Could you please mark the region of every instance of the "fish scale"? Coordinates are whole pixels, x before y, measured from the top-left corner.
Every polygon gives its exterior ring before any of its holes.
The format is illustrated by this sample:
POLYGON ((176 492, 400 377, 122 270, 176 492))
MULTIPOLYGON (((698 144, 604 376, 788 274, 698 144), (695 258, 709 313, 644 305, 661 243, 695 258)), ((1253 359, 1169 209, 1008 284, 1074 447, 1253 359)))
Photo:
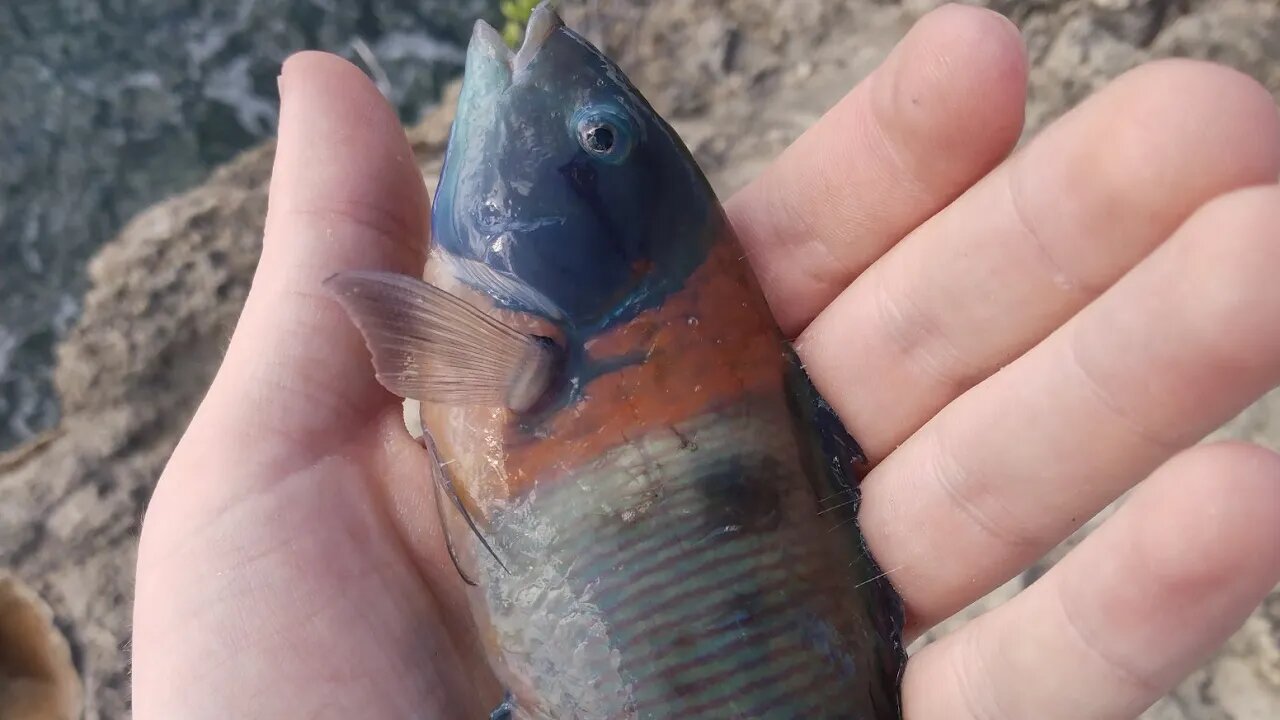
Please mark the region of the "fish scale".
MULTIPOLYGON (((800 519, 816 517, 817 499, 799 467, 799 451, 789 437, 772 434, 774 443, 747 443, 770 418, 758 408, 734 418, 719 413, 682 426, 679 433, 664 432, 615 450, 606 458, 565 478, 548 478, 531 500, 516 504, 492 519, 498 551, 526 558, 528 564, 511 563, 513 578, 488 563, 488 614, 506 644, 522 647, 542 645, 548 662, 562 670, 579 664, 578 647, 597 641, 616 659, 616 678, 591 697, 578 697, 579 714, 546 715, 558 718, 624 718, 729 717, 788 718, 804 708, 811 718, 846 717, 836 696, 847 689, 849 680, 815 640, 834 600, 818 577, 850 572, 849 561, 801 540, 806 531, 800 519), (728 468, 767 486, 778 498, 775 527, 755 531, 717 527, 727 512, 705 490, 705 483, 722 481, 728 468), (500 589, 544 585, 547 568, 557 568, 560 587, 574 598, 572 612, 542 603, 540 597, 500 589), (625 521, 620 510, 639 497, 652 498, 643 511, 625 521)), ((539 688, 528 702, 529 717, 537 717, 538 697, 556 697, 570 690, 554 686, 561 674, 525 667, 539 688)), ((852 663, 858 648, 843 651, 852 663)))

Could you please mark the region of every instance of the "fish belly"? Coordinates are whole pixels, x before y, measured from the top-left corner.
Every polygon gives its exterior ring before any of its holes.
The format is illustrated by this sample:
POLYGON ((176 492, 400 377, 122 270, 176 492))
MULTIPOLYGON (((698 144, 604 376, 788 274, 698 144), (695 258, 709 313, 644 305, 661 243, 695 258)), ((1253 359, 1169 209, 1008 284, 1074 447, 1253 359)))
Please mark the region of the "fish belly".
POLYGON ((874 612, 859 588, 868 578, 868 562, 851 514, 818 512, 843 499, 818 497, 821 491, 802 459, 802 443, 785 412, 744 406, 653 431, 587 465, 539 481, 527 495, 491 513, 493 538, 511 573, 484 562, 477 611, 495 651, 497 672, 515 696, 516 717, 563 720, 702 718, 821 718, 878 719, 869 700, 880 682, 874 612))

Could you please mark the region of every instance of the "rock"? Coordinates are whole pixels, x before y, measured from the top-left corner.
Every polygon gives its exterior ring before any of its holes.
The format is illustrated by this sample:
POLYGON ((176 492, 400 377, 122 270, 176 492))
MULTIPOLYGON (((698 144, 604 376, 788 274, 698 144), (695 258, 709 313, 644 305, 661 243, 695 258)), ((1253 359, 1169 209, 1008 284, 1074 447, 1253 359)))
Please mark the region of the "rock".
POLYGON ((83 275, 83 260, 131 217, 157 200, 200 184, 212 169, 274 134, 277 66, 288 53, 307 48, 325 48, 377 69, 383 87, 408 121, 433 102, 441 85, 458 71, 476 11, 496 21, 497 1, 462 3, 451 0, 368 0, 359 3, 277 0, 231 3, 175 3, 170 0, 69 0, 61 2, 0 2, 0 172, 0 324, 0 448, 6 448, 53 423, 58 411, 48 390, 49 357, 80 309, 76 300, 91 280, 83 275))
POLYGON ((204 186, 139 214, 92 262, 82 318, 59 348, 55 381, 64 409, 63 421, 38 450, 10 460, 0 476, 0 548, 7 549, 1 561, 12 565, 49 601, 66 627, 88 689, 86 719, 128 717, 129 686, 127 649, 135 548, 142 513, 154 483, 218 363, 256 265, 272 148, 257 149, 216 173, 204 186))
MULTIPOLYGON (((65 412, 58 429, 0 462, 0 562, 15 565, 56 608, 79 658, 80 670, 92 692, 86 699, 86 720, 128 718, 129 699, 128 646, 136 541, 142 515, 154 484, 216 370, 246 295, 259 255, 274 145, 268 144, 248 152, 214 173, 205 184, 139 214, 91 263, 83 314, 60 348, 54 380, 65 412)), ((409 133, 428 176, 435 178, 452 113, 451 92, 442 108, 409 133)))
POLYGON ((32 590, 11 574, 0 569, 0 716, 8 720, 75 720, 79 715, 83 692, 66 639, 54 624, 52 611, 32 590))
MULTIPOLYGON (((60 428, 23 452, 0 460, 0 565, 12 566, 54 609, 88 689, 85 718, 128 718, 128 645, 133 564, 139 519, 155 481, 219 362, 256 265, 273 147, 267 145, 241 155, 198 187, 139 214, 92 262, 82 315, 59 349, 55 379, 65 412, 60 428)), ((932 0, 821 2, 817 0, 565 0, 565 15, 612 52, 688 141, 721 193, 739 188, 873 67, 932 0)), ((1156 2, 1143 0, 985 0, 984 4, 1013 16, 1023 29, 1033 60, 1029 135, 1117 74, 1147 59, 1172 55, 1208 57, 1239 67, 1280 95, 1280 20, 1270 0, 1156 2)), ((1147 720, 1272 720, 1280 714, 1280 591, 1271 597, 1218 655, 1149 712, 1147 720)), ((1218 436, 1247 438, 1280 449, 1280 394, 1276 392, 1224 427, 1218 436)), ((1029 571, 920 641, 926 643, 1017 593, 1105 518, 1105 512, 1029 571)), ((425 176, 433 188, 451 111, 449 94, 444 105, 409 132, 425 176)))
POLYGON ((563 17, 619 62, 660 113, 673 123, 723 196, 743 185, 802 130, 821 116, 856 80, 871 71, 909 26, 909 17, 897 4, 863 0, 835 3, 822 0, 597 0, 562 4, 563 17))
POLYGON ((1236 68, 1259 80, 1274 93, 1280 92, 1280 63, 1276 62, 1276 49, 1280 42, 1280 4, 1242 0, 1220 0, 1215 2, 1198 2, 1198 10, 1170 17, 1164 29, 1155 38, 1149 47, 1153 56, 1170 56, 1193 57, 1220 62, 1236 68))

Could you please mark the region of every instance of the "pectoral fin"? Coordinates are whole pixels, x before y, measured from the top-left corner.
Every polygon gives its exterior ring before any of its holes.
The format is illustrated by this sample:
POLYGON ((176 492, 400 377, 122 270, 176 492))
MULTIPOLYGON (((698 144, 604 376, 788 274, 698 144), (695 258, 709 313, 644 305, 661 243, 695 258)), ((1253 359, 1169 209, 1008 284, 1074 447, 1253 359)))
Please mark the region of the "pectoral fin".
POLYGON ((550 341, 515 330, 459 298, 435 286, 407 276, 377 271, 350 271, 333 275, 323 285, 342 305, 363 336, 371 352, 378 381, 391 392, 403 398, 443 404, 505 406, 519 413, 528 409, 541 398, 553 381, 559 353, 550 341))

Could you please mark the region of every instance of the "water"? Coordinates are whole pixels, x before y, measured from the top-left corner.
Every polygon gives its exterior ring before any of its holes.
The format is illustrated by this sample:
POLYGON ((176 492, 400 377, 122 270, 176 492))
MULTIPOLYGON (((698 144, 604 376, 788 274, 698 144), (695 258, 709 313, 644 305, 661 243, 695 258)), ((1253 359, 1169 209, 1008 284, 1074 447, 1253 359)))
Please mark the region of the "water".
POLYGON ((276 82, 280 62, 293 51, 310 48, 334 51, 366 67, 408 123, 437 99, 444 84, 460 72, 464 45, 476 16, 498 22, 496 0, 0 0, 0 449, 10 447, 56 422, 58 409, 49 382, 54 345, 77 318, 87 259, 136 212, 167 196, 197 185, 211 169, 274 133, 277 107, 276 82))

